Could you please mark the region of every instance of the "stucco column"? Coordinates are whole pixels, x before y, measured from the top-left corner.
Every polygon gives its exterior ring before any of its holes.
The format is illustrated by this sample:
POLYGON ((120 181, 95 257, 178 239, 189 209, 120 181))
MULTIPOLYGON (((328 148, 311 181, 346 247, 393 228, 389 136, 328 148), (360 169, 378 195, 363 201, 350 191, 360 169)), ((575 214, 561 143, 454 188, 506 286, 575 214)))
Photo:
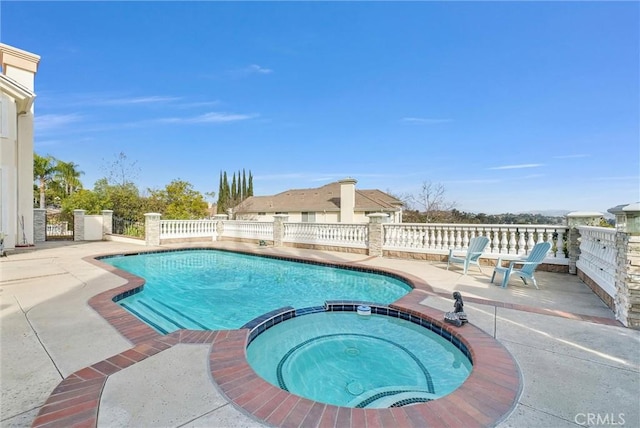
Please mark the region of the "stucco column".
POLYGON ((368 233, 368 255, 373 256, 383 256, 383 228, 382 224, 388 217, 388 215, 384 213, 374 213, 367 215, 369 218, 368 233))
POLYGON ((215 232, 213 237, 212 240, 214 241, 219 240, 219 238, 223 236, 224 230, 224 221, 229 217, 225 214, 217 214, 213 216, 213 217, 216 222, 215 232))
POLYGON ((111 235, 113 231, 113 210, 103 210, 101 211, 102 215, 102 228, 103 240, 106 235, 111 235))
POLYGON ((273 237, 274 247, 279 247, 283 246, 283 243, 285 231, 284 223, 288 220, 289 216, 285 214, 274 214, 273 237))
POLYGON ((85 210, 73 210, 74 218, 74 241, 84 241, 84 234, 85 230, 84 226, 85 210))
POLYGON ((161 214, 157 213, 144 213, 145 219, 145 244, 149 246, 160 246, 160 226, 161 214))
POLYGON ((616 294, 614 299, 616 318, 626 326, 636 329, 640 329, 640 203, 621 205, 607 210, 616 216, 616 272, 615 276, 616 294))
POLYGON ((46 242, 46 209, 37 208, 33 210, 34 212, 34 232, 33 230, 34 238, 34 243, 42 242, 46 242))
POLYGON ((23 230, 19 230, 19 241, 21 245, 26 238, 26 244, 33 243, 34 239, 33 182, 33 165, 34 117, 33 112, 29 111, 18 115, 17 130, 18 139, 17 156, 17 187, 18 223, 23 230))
POLYGON ((576 264, 580 254, 580 233, 578 229, 579 226, 598 226, 603 215, 602 213, 596 212, 572 212, 567 215, 567 224, 569 228, 567 239, 568 254, 569 260, 569 273, 575 275, 577 274, 577 269, 576 264))

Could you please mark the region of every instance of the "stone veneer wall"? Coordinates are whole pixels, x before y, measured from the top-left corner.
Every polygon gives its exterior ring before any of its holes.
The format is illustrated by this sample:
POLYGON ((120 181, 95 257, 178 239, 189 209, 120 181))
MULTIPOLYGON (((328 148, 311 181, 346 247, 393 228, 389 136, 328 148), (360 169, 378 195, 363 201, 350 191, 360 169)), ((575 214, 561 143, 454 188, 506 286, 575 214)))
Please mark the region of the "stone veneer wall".
POLYGON ((34 243, 42 242, 46 242, 46 209, 36 208, 38 209, 34 209, 34 243))

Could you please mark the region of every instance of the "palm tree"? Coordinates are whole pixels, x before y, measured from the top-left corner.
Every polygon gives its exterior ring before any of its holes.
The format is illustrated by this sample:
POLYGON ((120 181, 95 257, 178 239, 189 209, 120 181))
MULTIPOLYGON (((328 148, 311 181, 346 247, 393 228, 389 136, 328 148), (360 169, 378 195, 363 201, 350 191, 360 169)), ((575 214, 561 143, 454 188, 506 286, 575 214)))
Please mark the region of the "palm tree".
POLYGON ((34 152, 34 181, 37 181, 40 195, 40 208, 45 208, 46 203, 45 200, 45 193, 47 186, 53 179, 56 169, 55 158, 49 155, 45 157, 40 156, 34 152))
POLYGON ((64 189, 66 195, 71 195, 74 190, 81 188, 81 184, 79 177, 85 172, 77 170, 78 166, 73 162, 66 162, 58 160, 55 169, 56 169, 55 173, 56 177, 61 183, 64 189))

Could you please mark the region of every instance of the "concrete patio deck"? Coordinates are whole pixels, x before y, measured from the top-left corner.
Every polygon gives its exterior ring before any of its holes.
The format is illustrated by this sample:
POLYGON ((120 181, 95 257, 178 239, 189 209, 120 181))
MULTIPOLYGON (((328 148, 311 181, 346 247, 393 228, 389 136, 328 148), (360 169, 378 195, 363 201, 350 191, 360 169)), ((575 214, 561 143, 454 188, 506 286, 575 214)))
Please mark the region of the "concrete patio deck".
MULTIPOLYGON (((377 258, 355 254, 284 248, 263 248, 268 253, 389 268, 422 278, 434 291, 421 304, 444 312, 452 309, 451 292, 462 292, 470 322, 501 342, 517 361, 522 375, 523 388, 515 409, 498 426, 503 427, 640 426, 640 332, 622 327, 614 320, 611 311, 576 276, 542 272, 537 274, 540 290, 522 286, 515 278, 506 290, 488 283, 492 272, 486 267, 483 273, 472 267, 468 276, 462 276, 459 266, 446 272, 444 263, 377 258)), ((79 370, 129 350, 134 347, 86 303, 98 293, 123 285, 125 280, 83 260, 85 256, 148 250, 152 248, 118 242, 44 243, 0 259, 0 425, 4 427, 30 426, 50 394, 62 380, 79 370)), ((108 376, 100 395, 97 426, 238 427, 265 426, 228 400, 211 378, 208 356, 209 345, 180 343, 108 376)), ((230 249, 256 249, 254 245, 218 241, 208 246, 230 249)))

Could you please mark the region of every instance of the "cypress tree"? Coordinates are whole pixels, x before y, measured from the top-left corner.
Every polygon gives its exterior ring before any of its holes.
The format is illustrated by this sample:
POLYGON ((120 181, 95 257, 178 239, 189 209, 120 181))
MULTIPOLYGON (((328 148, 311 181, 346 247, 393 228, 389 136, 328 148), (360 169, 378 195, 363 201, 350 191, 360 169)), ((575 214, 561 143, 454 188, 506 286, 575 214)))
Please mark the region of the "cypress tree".
POLYGON ((237 200, 238 193, 237 191, 238 189, 237 188, 236 175, 234 171, 231 188, 231 200, 234 205, 237 200))
POLYGON ((248 197, 254 195, 253 188, 253 179, 251 171, 249 171, 248 185, 247 194, 248 197))
POLYGON ((243 167, 242 174, 242 187, 241 200, 243 200, 247 198, 248 197, 246 177, 245 169, 243 167))
POLYGON ((226 209, 227 209, 229 204, 230 190, 226 170, 223 175, 223 190, 224 196, 223 200, 222 213, 226 213, 226 209))
POLYGON ((223 203, 223 180, 222 171, 220 171, 219 176, 219 186, 217 204, 217 213, 222 213, 223 211, 222 207, 223 203))

